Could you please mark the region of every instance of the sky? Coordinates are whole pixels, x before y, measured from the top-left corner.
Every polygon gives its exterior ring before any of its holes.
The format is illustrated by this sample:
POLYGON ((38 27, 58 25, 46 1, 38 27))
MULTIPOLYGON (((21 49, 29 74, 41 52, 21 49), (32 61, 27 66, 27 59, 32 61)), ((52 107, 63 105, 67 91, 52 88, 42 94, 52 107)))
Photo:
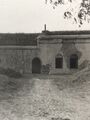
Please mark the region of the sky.
POLYGON ((50 4, 45 4, 45 0, 0 0, 0 33, 34 33, 41 32, 44 28, 44 24, 48 25, 47 26, 47 30, 53 31, 68 30, 85 30, 90 29, 90 24, 86 24, 86 23, 80 28, 79 29, 77 24, 72 24, 72 21, 70 20, 65 20, 63 17, 63 13, 66 8, 66 7, 61 6, 58 7, 54 10, 50 4))

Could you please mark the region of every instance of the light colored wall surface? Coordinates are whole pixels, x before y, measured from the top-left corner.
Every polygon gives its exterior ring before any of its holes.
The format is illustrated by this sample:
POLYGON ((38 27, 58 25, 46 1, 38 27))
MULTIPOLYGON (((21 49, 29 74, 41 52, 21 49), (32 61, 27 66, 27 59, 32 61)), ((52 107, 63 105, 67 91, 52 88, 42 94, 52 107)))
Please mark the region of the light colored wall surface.
POLYGON ((66 40, 57 39, 51 40, 40 39, 39 43, 40 51, 40 55, 42 62, 45 66, 45 64, 50 64, 50 74, 68 73, 70 73, 74 71, 74 72, 77 71, 77 70, 71 70, 70 67, 70 55, 75 54, 77 54, 78 58, 78 69, 79 70, 84 68, 87 64, 90 59, 90 44, 89 39, 85 40, 87 39, 78 39, 74 40, 74 41, 73 43, 73 39, 69 41, 69 40, 66 39, 66 40), (62 54, 63 56, 63 68, 61 69, 56 69, 55 66, 55 58, 57 54, 62 54), (62 42, 63 40, 64 42, 64 43, 62 42))

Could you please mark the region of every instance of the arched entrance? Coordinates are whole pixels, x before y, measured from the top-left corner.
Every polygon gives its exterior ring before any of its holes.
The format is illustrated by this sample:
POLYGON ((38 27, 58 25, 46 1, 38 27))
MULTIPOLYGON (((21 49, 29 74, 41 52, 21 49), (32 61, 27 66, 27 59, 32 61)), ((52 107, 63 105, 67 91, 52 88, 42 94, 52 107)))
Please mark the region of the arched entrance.
POLYGON ((74 54, 70 56, 70 68, 73 69, 77 69, 78 67, 78 56, 75 54, 74 54))
POLYGON ((34 58, 32 61, 32 73, 40 74, 41 72, 41 62, 39 58, 34 58))

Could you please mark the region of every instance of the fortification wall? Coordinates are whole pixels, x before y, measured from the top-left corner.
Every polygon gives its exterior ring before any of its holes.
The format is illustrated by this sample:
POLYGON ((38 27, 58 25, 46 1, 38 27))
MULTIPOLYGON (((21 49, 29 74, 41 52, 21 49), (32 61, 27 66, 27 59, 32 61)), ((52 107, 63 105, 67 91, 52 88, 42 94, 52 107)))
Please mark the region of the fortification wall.
POLYGON ((36 48, 32 48, 34 49, 28 48, 29 49, 25 48, 15 48, 11 47, 13 48, 8 47, 10 48, 2 47, 4 48, 0 48, 0 67, 3 68, 9 68, 13 69, 22 73, 32 73, 32 60, 34 57, 38 57, 39 55, 39 50, 36 48))
POLYGON ((37 57, 40 59, 41 63, 41 72, 44 73, 55 74, 66 73, 66 74, 70 73, 75 72, 84 68, 85 68, 90 60, 90 40, 88 39, 60 39, 54 38, 56 39, 50 38, 52 39, 42 39, 38 40, 38 45, 36 46, 30 46, 26 47, 14 46, 0 47, 0 67, 6 68, 10 68, 20 72, 23 73, 32 73, 32 60, 37 57), (78 57, 78 69, 70 69, 70 56, 74 54, 76 54, 78 57), (55 65, 56 57, 58 56, 62 56, 63 60, 63 67, 61 68, 56 68, 56 63, 55 65))

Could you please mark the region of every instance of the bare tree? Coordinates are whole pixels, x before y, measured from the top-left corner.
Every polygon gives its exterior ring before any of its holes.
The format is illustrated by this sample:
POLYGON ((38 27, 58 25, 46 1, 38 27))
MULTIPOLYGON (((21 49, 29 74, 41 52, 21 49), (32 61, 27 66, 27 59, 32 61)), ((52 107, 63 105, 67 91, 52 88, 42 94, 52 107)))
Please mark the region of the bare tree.
POLYGON ((67 19, 73 19, 73 23, 74 22, 79 25, 79 28, 84 22, 84 21, 89 23, 90 21, 90 0, 46 0, 46 4, 49 2, 53 7, 54 10, 57 6, 59 6, 63 5, 64 6, 68 4, 69 8, 68 6, 68 10, 67 8, 66 11, 64 13, 64 18, 67 19))

